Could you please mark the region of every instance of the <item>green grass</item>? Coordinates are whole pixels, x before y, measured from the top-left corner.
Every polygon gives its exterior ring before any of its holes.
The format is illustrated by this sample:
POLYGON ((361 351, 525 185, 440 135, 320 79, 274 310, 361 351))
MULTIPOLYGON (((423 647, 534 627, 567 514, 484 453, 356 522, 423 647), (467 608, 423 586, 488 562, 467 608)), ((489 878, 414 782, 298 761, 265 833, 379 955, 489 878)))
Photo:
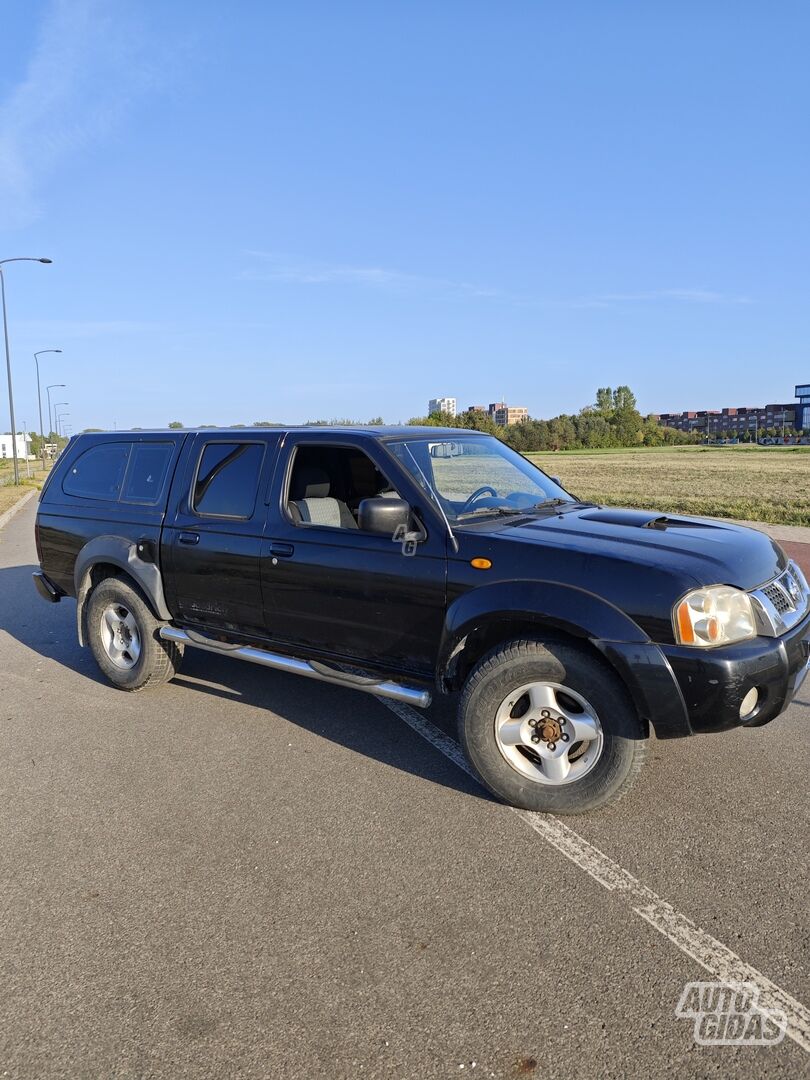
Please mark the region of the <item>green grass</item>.
POLYGON ((24 461, 19 465, 21 484, 13 485, 13 463, 8 459, 0 461, 0 515, 9 509, 24 495, 30 490, 41 488, 48 471, 43 471, 40 462, 28 462, 30 477, 26 475, 27 471, 24 461))
POLYGON ((810 447, 763 447, 742 445, 735 447, 694 446, 616 450, 541 452, 526 455, 549 474, 559 476, 567 489, 583 499, 609 505, 619 505, 670 512, 770 522, 775 524, 810 525, 810 447))

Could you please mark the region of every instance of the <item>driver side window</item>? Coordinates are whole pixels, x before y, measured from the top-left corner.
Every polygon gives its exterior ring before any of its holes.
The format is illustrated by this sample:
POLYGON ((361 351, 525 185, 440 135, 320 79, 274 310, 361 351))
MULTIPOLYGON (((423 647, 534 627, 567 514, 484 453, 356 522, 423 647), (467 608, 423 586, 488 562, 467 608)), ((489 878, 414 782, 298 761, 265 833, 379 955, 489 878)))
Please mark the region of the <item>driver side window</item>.
POLYGON ((399 494, 381 471, 363 451, 357 448, 319 443, 301 445, 296 448, 286 492, 285 505, 289 518, 297 526, 321 526, 353 530, 359 529, 358 518, 360 503, 369 498, 399 498, 399 494))

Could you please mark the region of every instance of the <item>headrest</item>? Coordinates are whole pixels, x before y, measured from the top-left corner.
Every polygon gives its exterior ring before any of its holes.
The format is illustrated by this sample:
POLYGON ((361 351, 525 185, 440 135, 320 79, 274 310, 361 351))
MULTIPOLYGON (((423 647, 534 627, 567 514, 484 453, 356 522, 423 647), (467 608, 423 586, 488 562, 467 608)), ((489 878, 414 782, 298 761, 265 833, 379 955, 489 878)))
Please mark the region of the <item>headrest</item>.
POLYGON ((295 473, 292 496, 294 500, 313 498, 324 498, 329 495, 330 487, 329 477, 325 470, 315 467, 306 467, 295 473))

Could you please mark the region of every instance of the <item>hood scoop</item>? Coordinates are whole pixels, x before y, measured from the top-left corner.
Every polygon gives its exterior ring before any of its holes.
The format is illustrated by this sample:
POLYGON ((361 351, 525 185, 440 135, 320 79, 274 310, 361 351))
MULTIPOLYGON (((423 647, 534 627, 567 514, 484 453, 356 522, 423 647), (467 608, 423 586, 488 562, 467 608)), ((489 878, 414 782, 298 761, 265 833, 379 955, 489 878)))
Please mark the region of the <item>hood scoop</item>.
POLYGON ((579 515, 581 520, 607 525, 653 529, 661 532, 671 528, 684 529, 705 529, 714 527, 711 523, 693 519, 657 514, 651 511, 613 508, 598 508, 579 515))
POLYGON ((664 515, 655 518, 649 521, 642 527, 660 530, 665 530, 668 528, 675 527, 683 529, 696 528, 712 528, 710 524, 690 519, 671 517, 664 515))

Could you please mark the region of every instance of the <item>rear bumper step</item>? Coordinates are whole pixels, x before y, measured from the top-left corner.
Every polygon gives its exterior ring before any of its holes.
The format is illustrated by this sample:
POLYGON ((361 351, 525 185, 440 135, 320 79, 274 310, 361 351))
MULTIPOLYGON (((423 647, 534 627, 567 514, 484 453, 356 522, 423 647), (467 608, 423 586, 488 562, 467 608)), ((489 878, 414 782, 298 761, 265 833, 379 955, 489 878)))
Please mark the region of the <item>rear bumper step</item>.
POLYGON ((48 579, 44 573, 40 571, 36 571, 32 575, 35 587, 40 596, 47 601, 55 604, 61 600, 61 594, 53 583, 48 579))
POLYGON ((432 699, 431 692, 408 687, 389 681, 377 681, 331 670, 321 663, 304 661, 248 646, 241 646, 205 638, 201 635, 189 633, 171 626, 163 626, 159 635, 165 640, 212 652, 234 657, 274 669, 341 686, 360 690, 422 708, 428 707, 432 699))

